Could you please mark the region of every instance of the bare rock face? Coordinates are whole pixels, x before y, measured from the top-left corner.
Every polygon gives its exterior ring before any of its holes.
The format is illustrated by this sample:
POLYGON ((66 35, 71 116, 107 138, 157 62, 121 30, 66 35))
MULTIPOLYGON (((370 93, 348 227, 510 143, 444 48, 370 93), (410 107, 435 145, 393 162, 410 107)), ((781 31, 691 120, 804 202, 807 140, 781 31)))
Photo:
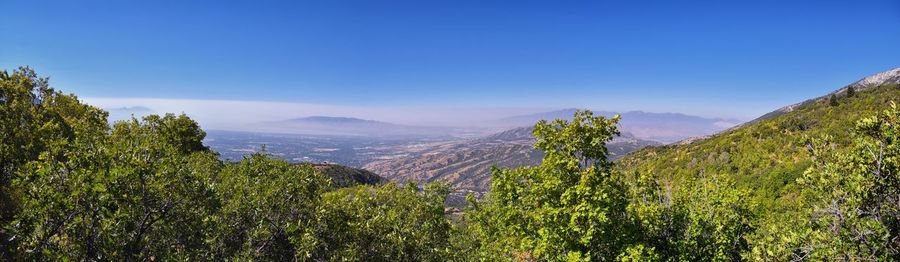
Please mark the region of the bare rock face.
POLYGON ((856 88, 858 90, 862 90, 873 87, 888 84, 900 84, 900 68, 893 69, 869 76, 855 82, 840 90, 837 92, 844 92, 847 88, 852 87, 856 88))

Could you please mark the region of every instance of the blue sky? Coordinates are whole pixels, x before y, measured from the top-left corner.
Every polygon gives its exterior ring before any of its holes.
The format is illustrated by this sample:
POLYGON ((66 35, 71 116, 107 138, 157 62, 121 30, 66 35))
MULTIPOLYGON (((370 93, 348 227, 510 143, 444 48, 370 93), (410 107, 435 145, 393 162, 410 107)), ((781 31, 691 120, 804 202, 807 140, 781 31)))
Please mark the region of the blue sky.
POLYGON ((591 108, 599 110, 677 112, 697 115, 748 119, 785 105, 826 93, 867 75, 900 66, 900 1, 417 1, 36 1, 0 2, 3 15, 0 30, 0 67, 7 69, 30 64, 56 87, 89 98, 156 99, 227 100, 300 103, 359 108, 426 108, 591 108))

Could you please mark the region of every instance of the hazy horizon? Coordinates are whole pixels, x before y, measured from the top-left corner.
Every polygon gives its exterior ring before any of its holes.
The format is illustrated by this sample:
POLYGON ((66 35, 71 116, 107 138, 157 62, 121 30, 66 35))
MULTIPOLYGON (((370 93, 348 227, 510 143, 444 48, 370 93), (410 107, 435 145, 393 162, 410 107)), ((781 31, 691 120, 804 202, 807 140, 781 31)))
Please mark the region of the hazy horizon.
POLYGON ((676 114, 741 123, 750 120, 749 118, 729 118, 686 114, 679 112, 654 112, 643 110, 610 110, 602 108, 586 108, 568 107, 564 108, 488 107, 479 108, 425 107, 362 107, 263 101, 217 100, 137 98, 109 98, 81 97, 86 102, 110 112, 110 121, 129 119, 133 115, 137 117, 150 114, 184 113, 196 119, 203 125, 209 128, 227 130, 250 130, 244 125, 273 121, 281 121, 314 116, 357 118, 404 125, 444 127, 483 127, 490 126, 491 122, 505 118, 572 109, 586 109, 601 112, 613 112, 617 113, 640 112, 659 114, 676 114))

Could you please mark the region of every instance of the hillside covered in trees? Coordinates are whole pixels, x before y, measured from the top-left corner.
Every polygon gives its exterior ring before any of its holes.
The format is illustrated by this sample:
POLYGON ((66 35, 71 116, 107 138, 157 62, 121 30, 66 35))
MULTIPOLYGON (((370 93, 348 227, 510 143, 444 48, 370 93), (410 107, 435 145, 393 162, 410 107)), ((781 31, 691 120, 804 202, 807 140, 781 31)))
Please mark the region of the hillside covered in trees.
POLYGON ((450 191, 447 185, 434 183, 421 187, 388 183, 370 173, 338 167, 291 164, 263 153, 250 155, 237 162, 223 162, 202 141, 206 133, 186 115, 155 115, 108 124, 106 112, 52 88, 29 67, 0 73, 0 260, 25 261, 213 260, 310 261, 352 260, 357 261, 642 261, 829 260, 858 261, 900 260, 900 109, 892 101, 900 101, 900 89, 894 85, 879 85, 861 90, 849 90, 693 143, 647 148, 611 162, 606 144, 619 135, 619 117, 609 118, 578 110, 571 120, 540 121, 533 127, 534 147, 544 153, 539 166, 493 169, 490 192, 482 201, 471 197, 464 213, 452 215, 443 206, 450 191))
POLYGON ((852 136, 857 120, 874 115, 891 107, 892 101, 900 101, 900 88, 895 83, 859 91, 840 94, 806 102, 791 111, 760 119, 734 129, 723 132, 709 138, 688 143, 647 148, 631 153, 616 163, 624 173, 649 173, 659 175, 658 179, 674 185, 686 178, 701 176, 705 174, 726 174, 737 183, 739 187, 751 190, 762 211, 773 211, 783 204, 792 204, 797 191, 795 180, 814 164, 813 157, 809 152, 815 140, 826 138, 837 147, 845 147, 851 144, 856 137, 852 136))

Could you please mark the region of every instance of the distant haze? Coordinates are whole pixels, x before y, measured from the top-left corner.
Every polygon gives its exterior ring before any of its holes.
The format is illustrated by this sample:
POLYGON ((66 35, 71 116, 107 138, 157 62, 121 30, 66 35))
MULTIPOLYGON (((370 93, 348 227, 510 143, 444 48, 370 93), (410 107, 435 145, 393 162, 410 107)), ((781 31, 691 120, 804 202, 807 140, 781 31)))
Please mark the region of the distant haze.
MULTIPOLYGON (((620 112, 594 111, 596 115, 611 117, 615 115, 621 115, 620 126, 620 131, 628 133, 636 137, 666 143, 674 142, 691 137, 710 135, 739 124, 743 121, 735 119, 707 118, 677 113, 655 113, 639 111, 620 112)), ((562 110, 510 117, 497 120, 489 124, 503 126, 525 126, 530 125, 540 120, 571 119, 577 109, 566 109, 562 110)))
POLYGON ((88 103, 115 113, 111 115, 111 120, 120 120, 130 117, 128 109, 141 109, 129 112, 139 116, 149 113, 159 114, 164 113, 184 113, 199 121, 204 128, 215 129, 254 131, 260 122, 282 121, 292 119, 315 116, 347 117, 408 125, 437 126, 475 126, 481 123, 505 117, 549 111, 554 108, 499 107, 493 108, 459 107, 372 107, 260 101, 180 99, 132 98, 106 98, 88 97, 82 99, 88 103))
MULTIPOLYGON (((195 119, 206 129, 280 133, 308 134, 321 135, 325 134, 365 136, 408 136, 412 135, 470 137, 484 135, 516 127, 529 126, 542 119, 571 118, 576 109, 520 108, 485 108, 365 107, 256 101, 117 98, 83 98, 86 102, 108 110, 112 121, 127 119, 133 115, 139 117, 149 114, 184 113, 195 119)), ((654 113, 635 111, 620 113, 608 111, 596 111, 600 115, 611 116, 617 114, 623 115, 622 130, 640 138, 667 143, 674 142, 685 138, 712 134, 740 123, 740 120, 731 119, 707 118, 676 113, 654 113)))

